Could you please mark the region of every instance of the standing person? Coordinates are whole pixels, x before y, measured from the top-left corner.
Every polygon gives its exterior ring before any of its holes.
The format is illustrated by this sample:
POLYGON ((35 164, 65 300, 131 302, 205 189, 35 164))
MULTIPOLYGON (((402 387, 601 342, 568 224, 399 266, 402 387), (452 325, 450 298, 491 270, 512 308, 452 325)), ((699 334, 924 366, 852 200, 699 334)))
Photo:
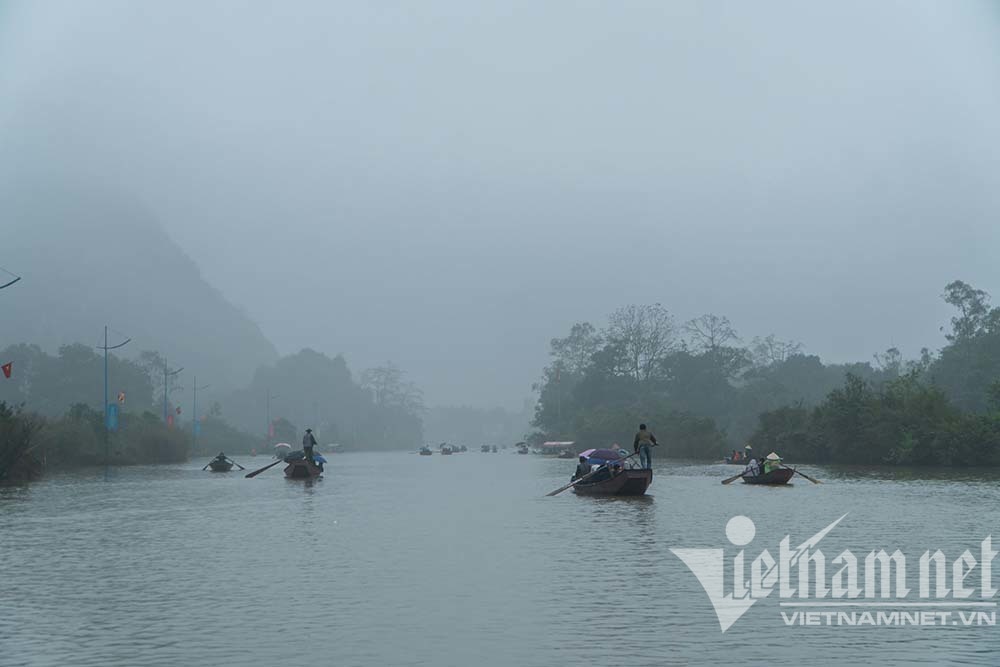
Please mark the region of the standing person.
POLYGON ((302 442, 304 455, 311 463, 315 464, 314 453, 314 448, 317 442, 312 433, 311 429, 306 429, 302 442))
POLYGON ((634 438, 634 451, 639 454, 641 467, 647 469, 651 468, 651 447, 657 443, 655 436, 648 430, 645 424, 640 424, 639 429, 634 438))

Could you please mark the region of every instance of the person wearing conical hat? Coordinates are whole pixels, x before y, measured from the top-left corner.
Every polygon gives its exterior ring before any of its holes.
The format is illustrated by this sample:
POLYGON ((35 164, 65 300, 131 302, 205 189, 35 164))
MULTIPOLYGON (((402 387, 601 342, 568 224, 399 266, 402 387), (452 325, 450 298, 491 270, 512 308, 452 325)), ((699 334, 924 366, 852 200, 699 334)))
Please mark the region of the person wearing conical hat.
POLYGON ((772 452, 766 456, 764 460, 764 474, 767 474, 781 467, 781 458, 774 452, 772 452))

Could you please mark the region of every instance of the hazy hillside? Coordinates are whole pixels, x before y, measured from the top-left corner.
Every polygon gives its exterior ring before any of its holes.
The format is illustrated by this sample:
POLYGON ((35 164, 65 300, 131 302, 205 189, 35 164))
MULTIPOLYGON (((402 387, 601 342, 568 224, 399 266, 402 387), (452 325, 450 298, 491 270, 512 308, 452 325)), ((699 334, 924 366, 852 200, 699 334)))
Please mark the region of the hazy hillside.
POLYGON ((174 365, 221 390, 247 384, 258 366, 276 361, 277 351, 249 318, 202 278, 198 266, 171 240, 158 221, 138 203, 114 194, 35 185, 14 187, 0 187, 0 264, 23 276, 22 283, 3 292, 0 301, 3 315, 0 330, 0 346, 21 342, 36 343, 49 350, 70 342, 99 343, 105 322, 134 339, 125 351, 131 357, 146 349, 160 351, 174 365))

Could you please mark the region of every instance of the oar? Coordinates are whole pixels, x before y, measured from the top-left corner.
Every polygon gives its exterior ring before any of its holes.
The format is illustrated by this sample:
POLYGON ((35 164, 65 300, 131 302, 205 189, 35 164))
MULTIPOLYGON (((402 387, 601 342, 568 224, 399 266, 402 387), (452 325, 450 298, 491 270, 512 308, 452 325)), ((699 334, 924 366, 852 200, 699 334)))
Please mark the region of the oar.
POLYGON ((745 471, 741 472, 736 475, 721 482, 723 485, 727 485, 744 475, 745 471))
POLYGON ((811 482, 815 484, 821 484, 822 482, 807 475, 797 470, 797 469, 786 466, 782 466, 792 470, 795 473, 805 478, 811 482))
POLYGON ((264 467, 250 473, 245 476, 247 478, 251 478, 266 470, 271 467, 285 462, 285 459, 280 459, 264 467))
POLYGON ((210 464, 206 464, 206 465, 202 470, 204 471, 208 469, 206 468, 208 468, 210 464))
POLYGON ((245 470, 245 468, 233 460, 232 459, 228 459, 229 461, 235 465, 241 469, 239 470, 245 470))

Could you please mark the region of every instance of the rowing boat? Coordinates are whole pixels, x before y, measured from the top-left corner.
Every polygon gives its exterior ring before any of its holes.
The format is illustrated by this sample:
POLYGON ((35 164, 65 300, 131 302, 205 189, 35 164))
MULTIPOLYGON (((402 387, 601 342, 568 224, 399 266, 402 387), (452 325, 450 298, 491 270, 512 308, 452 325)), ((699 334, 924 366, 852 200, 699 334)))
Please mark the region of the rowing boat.
POLYGON ((323 472, 321 468, 305 458, 293 460, 285 460, 289 464, 284 468, 284 473, 287 478, 294 479, 314 479, 320 477, 323 472))
POLYGON ((778 485, 783 485, 788 483, 794 474, 794 470, 787 468, 778 468, 766 473, 760 474, 755 476, 745 475, 742 478, 744 483, 751 484, 778 485))
POLYGON ((596 481, 579 483, 573 487, 574 492, 580 495, 605 495, 628 496, 639 496, 644 495, 652 480, 652 469, 634 468, 636 469, 625 469, 610 477, 596 481))

